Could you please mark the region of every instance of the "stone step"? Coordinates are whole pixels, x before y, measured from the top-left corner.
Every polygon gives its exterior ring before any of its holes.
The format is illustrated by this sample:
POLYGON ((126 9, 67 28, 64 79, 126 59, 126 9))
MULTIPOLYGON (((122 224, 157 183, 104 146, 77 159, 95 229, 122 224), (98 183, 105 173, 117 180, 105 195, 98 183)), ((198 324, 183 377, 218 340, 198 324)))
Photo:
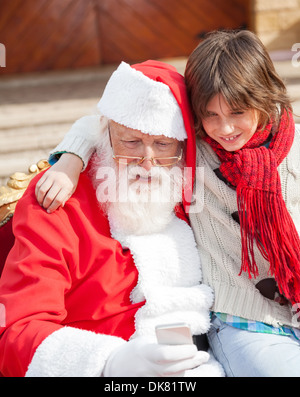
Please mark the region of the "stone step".
POLYGON ((92 99, 81 100, 59 101, 52 104, 36 104, 16 105, 11 105, 4 110, 4 106, 0 107, 0 127, 0 185, 4 184, 9 176, 15 171, 26 172, 29 165, 38 161, 43 158, 48 158, 49 151, 51 150, 59 143, 70 128, 74 121, 83 116, 92 113, 98 98, 90 98, 92 99))
POLYGON ((25 127, 32 127, 50 125, 54 123, 64 123, 69 122, 73 123, 77 118, 90 113, 96 106, 98 98, 90 98, 88 99, 79 99, 63 100, 39 104, 41 103, 18 104, 4 105, 0 106, 0 134, 6 133, 11 130, 16 131, 25 127))
MULTIPOLYGON (((62 72, 49 72, 41 74, 0 78, 0 185, 4 184, 9 176, 16 171, 26 172, 29 166, 43 158, 47 158, 50 151, 58 144, 75 120, 85 115, 93 113, 96 105, 103 92, 106 82, 115 68, 114 64, 101 68, 62 72)), ((285 61, 275 62, 275 66, 280 76, 284 79, 290 95, 294 101, 295 121, 300 124, 300 67, 295 67, 289 59, 285 61)), ((165 59, 165 61, 173 64, 179 72, 183 73, 186 59, 165 59)))

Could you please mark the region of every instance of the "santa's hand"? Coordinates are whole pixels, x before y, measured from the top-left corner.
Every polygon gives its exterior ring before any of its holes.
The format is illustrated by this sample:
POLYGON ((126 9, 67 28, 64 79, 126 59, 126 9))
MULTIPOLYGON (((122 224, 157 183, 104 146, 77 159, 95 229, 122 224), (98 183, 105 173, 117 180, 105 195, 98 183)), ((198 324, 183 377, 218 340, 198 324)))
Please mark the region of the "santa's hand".
POLYGON ((209 359, 209 355, 205 352, 198 352, 195 345, 160 345, 156 343, 149 343, 146 338, 139 337, 123 345, 113 352, 109 357, 103 372, 103 376, 108 377, 156 377, 179 376, 184 376, 185 371, 196 367, 204 363, 209 359))
POLYGON ((46 209, 48 213, 55 211, 60 206, 64 204, 71 196, 74 192, 76 188, 80 174, 82 170, 83 164, 82 160, 76 155, 69 153, 64 153, 56 163, 48 170, 45 173, 36 184, 35 192, 37 200, 42 207, 46 209))

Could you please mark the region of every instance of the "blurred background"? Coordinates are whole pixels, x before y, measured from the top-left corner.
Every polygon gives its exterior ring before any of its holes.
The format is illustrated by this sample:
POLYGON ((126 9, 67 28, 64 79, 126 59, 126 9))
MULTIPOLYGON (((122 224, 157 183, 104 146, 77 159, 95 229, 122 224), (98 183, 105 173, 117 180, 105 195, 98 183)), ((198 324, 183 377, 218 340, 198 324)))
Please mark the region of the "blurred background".
MULTIPOLYGON (((4 183, 10 174, 16 171, 26 171, 29 165, 47 157, 49 152, 62 138, 76 119, 93 111, 112 72, 121 61, 132 63, 152 59, 159 59, 173 64, 183 74, 187 57, 209 30, 247 28, 257 33, 269 50, 278 71, 284 80, 294 103, 295 114, 300 115, 300 0, 108 0, 0 0, 0 78, 0 185, 4 183)), ((296 116, 296 121, 300 123, 300 117, 296 116)))

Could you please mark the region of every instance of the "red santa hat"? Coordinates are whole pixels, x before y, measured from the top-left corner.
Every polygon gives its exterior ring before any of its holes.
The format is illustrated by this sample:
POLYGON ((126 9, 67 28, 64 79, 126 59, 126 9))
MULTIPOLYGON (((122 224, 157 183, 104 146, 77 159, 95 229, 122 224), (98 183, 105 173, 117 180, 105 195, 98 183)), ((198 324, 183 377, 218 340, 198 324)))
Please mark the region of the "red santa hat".
POLYGON ((186 213, 188 211, 191 200, 195 172, 196 154, 195 133, 193 127, 193 119, 188 100, 184 78, 173 66, 159 61, 150 60, 139 64, 132 65, 122 62, 109 80, 97 107, 103 115, 112 120, 129 128, 135 129, 150 135, 162 135, 182 141, 186 140, 185 164, 187 168, 185 173, 186 179, 183 194, 183 201, 186 213))

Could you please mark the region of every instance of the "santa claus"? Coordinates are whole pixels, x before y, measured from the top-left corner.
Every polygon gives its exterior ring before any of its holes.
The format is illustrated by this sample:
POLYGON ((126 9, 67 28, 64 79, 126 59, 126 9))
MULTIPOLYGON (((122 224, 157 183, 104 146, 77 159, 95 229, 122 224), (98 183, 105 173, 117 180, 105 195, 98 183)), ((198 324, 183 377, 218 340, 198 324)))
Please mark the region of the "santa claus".
POLYGON ((206 348, 203 338, 210 325, 209 310, 213 301, 212 289, 201 283, 201 264, 192 231, 185 216, 191 203, 193 182, 195 171, 195 139, 183 77, 172 67, 160 62, 148 61, 131 66, 123 62, 111 77, 98 106, 102 115, 98 121, 99 144, 91 165, 81 176, 75 193, 63 207, 50 215, 37 204, 34 192, 39 176, 33 181, 18 204, 14 217, 15 244, 8 257, 0 282, 0 302, 6 310, 6 325, 1 328, 0 351, 0 371, 6 376, 223 376, 223 370, 206 348), (188 323, 197 344, 158 344, 154 329, 160 324, 179 323, 188 323))

